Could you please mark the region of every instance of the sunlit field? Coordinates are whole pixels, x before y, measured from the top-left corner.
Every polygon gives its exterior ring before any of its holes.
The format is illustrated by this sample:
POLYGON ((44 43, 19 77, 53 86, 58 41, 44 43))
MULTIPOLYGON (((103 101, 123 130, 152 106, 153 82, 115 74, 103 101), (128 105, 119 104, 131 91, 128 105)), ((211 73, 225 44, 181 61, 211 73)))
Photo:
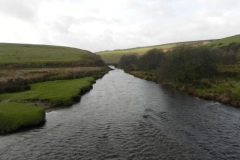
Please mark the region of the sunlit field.
POLYGON ((163 51, 167 51, 177 45, 182 44, 196 45, 200 45, 207 44, 211 42, 211 40, 206 40, 204 41, 199 41, 183 42, 167 44, 152 46, 145 47, 141 47, 129 49, 117 50, 110 51, 106 51, 95 53, 99 55, 100 55, 103 60, 108 64, 117 64, 120 60, 120 58, 124 55, 135 54, 140 55, 144 54, 149 50, 155 48, 162 49, 163 51))

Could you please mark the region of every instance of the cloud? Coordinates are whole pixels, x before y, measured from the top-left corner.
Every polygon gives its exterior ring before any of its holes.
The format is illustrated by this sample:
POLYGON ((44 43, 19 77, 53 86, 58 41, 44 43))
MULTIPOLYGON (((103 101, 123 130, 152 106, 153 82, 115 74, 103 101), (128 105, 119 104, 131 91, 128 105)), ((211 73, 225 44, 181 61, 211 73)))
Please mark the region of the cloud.
POLYGON ((96 51, 118 49, 161 44, 181 41, 220 38, 232 35, 239 34, 240 23, 237 19, 240 15, 240 1, 236 0, 198 0, 194 1, 190 0, 116 0, 107 0, 34 0, 30 1, 24 0, 0 0, 0 16, 1 20, 0 29, 0 42, 36 43, 69 46, 90 50, 94 52, 96 51))
POLYGON ((30 1, 22 0, 0 0, 0 13, 6 16, 15 17, 19 19, 28 21, 32 21, 34 20, 36 16, 36 12, 35 11, 37 8, 37 6, 33 4, 36 4, 32 2, 34 2, 34 0, 29 2, 30 1))

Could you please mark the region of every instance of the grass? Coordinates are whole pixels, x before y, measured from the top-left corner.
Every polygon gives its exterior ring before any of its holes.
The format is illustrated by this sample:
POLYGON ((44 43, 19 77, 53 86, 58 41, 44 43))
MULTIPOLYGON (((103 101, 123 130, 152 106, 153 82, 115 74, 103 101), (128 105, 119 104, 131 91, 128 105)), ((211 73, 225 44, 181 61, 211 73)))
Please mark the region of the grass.
POLYGON ((0 65, 4 66, 4 64, 15 64, 13 63, 28 65, 41 65, 46 64, 52 62, 71 62, 80 61, 91 62, 95 61, 99 59, 96 55, 88 51, 74 48, 57 46, 39 45, 22 44, 18 44, 0 43, 0 65))
POLYGON ((7 82, 13 80, 18 80, 20 79, 25 81, 33 79, 38 79, 42 77, 47 77, 44 79, 53 80, 54 80, 54 77, 66 77, 67 80, 69 76, 77 77, 75 78, 79 77, 79 78, 90 73, 97 73, 105 70, 105 68, 103 67, 67 67, 61 68, 57 67, 59 68, 37 68, 17 69, 4 69, 0 70, 0 83, 7 82))
POLYGON ((153 81, 156 82, 157 81, 157 77, 155 73, 153 72, 155 71, 147 71, 149 72, 143 71, 132 71, 129 73, 136 77, 144 79, 149 81, 153 81))
POLYGON ((35 126, 45 122, 45 113, 43 108, 39 108, 32 104, 19 103, 9 102, 1 102, 0 105, 0 134, 13 132, 15 131, 22 128, 31 126, 35 126))
POLYGON ((240 107, 240 90, 239 85, 240 87, 240 82, 236 79, 232 79, 220 77, 216 77, 214 78, 210 78, 200 79, 200 80, 187 83, 177 84, 175 87, 179 89, 187 92, 202 98, 207 99, 216 100, 222 103, 230 104, 237 107, 240 107))
POLYGON ((207 45, 210 46, 214 48, 217 48, 227 46, 231 43, 236 42, 236 43, 240 43, 240 35, 236 35, 234 36, 228 37, 217 40, 212 42, 207 45))
POLYGON ((74 101, 78 100, 80 95, 78 94, 81 94, 91 89, 91 87, 94 82, 94 78, 90 77, 85 78, 69 80, 63 80, 49 81, 41 83, 37 83, 33 84, 30 85, 31 89, 27 91, 15 93, 10 93, 0 94, 0 100, 17 101, 17 102, 28 101, 41 101, 50 103, 51 106, 67 105, 71 105, 74 101))
POLYGON ((0 120, 0 133, 8 133, 23 127, 34 125, 41 121, 45 121, 45 115, 40 117, 39 114, 44 113, 44 109, 51 109, 51 107, 71 105, 72 104, 80 99, 80 95, 91 89, 94 82, 94 78, 98 78, 104 75, 108 70, 98 55, 85 50, 67 47, 43 45, 17 44, 0 43, 0 94, 0 120), (37 108, 33 103, 34 103, 38 106, 45 107, 43 108, 37 108))
POLYGON ((233 105, 234 106, 240 106, 240 80, 239 82, 240 76, 240 64, 235 64, 237 65, 219 65, 218 68, 218 75, 211 77, 198 80, 195 81, 190 84, 185 85, 188 89, 193 88, 197 91, 196 92, 195 94, 201 97, 208 99, 212 99, 217 100, 223 103, 229 103, 233 105))
POLYGON ((88 51, 74 48, 58 46, 41 45, 21 44, 0 43, 0 93, 13 92, 26 90, 24 89, 28 87, 27 85, 38 82, 61 79, 73 79, 85 77, 90 76, 101 76, 107 70, 105 65, 97 55, 88 51))
POLYGON ((0 69, 0 93, 11 92, 22 91, 26 89, 24 88, 28 88, 28 85, 34 83, 38 82, 42 82, 52 80, 76 79, 78 78, 89 77, 91 76, 95 78, 99 78, 109 70, 105 67, 65 67, 57 68, 53 67, 55 68, 27 68, 21 69, 23 68, 17 69, 0 69))
POLYGON ((135 76, 143 79, 161 83, 166 84, 178 89, 179 90, 186 92, 192 95, 200 97, 206 99, 216 100, 222 103, 229 104, 233 106, 240 107, 240 64, 235 64, 237 65, 219 65, 218 68, 218 74, 214 76, 207 78, 198 79, 186 82, 167 82, 159 81, 158 77, 156 76, 156 72, 152 71, 145 71, 139 70, 134 66, 131 67, 133 68, 124 68, 126 72, 127 72, 135 76))
POLYGON ((205 41, 201 41, 183 42, 175 43, 159 45, 154 46, 142 47, 134 48, 130 49, 118 50, 110 51, 106 51, 95 53, 99 55, 100 55, 103 60, 108 64, 115 64, 119 63, 120 59, 123 55, 134 54, 140 55, 144 54, 149 50, 154 48, 163 49, 161 50, 166 51, 170 49, 179 44, 185 44, 196 45, 200 45, 210 43, 211 40, 207 40, 205 41))

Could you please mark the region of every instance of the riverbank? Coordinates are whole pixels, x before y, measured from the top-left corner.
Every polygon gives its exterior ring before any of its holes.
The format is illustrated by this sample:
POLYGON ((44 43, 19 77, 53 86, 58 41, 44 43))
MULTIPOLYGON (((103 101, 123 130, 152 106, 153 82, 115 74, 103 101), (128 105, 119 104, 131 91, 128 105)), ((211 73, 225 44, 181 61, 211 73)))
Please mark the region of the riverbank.
POLYGON ((45 113, 43 108, 36 107, 35 105, 31 104, 22 103, 10 102, 0 102, 0 134, 4 134, 13 132, 23 128, 37 126, 45 123, 45 113))
POLYGON ((122 70, 117 69, 110 72, 94 84, 93 89, 82 97, 81 102, 67 109, 56 111, 46 114, 47 120, 46 125, 30 130, 7 136, 0 136, 0 159, 33 159, 49 159, 53 160, 66 159, 155 159, 199 159, 203 160, 220 159, 240 159, 240 138, 238 133, 240 133, 240 122, 239 124, 240 111, 238 108, 230 107, 211 101, 207 101, 184 94, 173 88, 152 83, 132 76, 123 72, 122 70))
POLYGON ((100 57, 95 54, 88 51, 75 48, 56 46, 42 45, 20 44, 16 44, 0 43, 0 101, 1 105, 0 110, 0 115, 5 115, 1 117, 0 129, 0 133, 7 133, 14 132, 20 129, 37 125, 45 122, 45 112, 59 107, 72 105, 80 100, 81 95, 90 90, 96 79, 100 78, 107 73, 109 69, 100 58, 100 57), (40 109, 44 114, 36 120, 37 115, 40 109))
POLYGON ((31 89, 27 91, 14 93, 10 93, 0 94, 0 133, 10 133, 18 130, 23 128, 35 126, 41 124, 45 122, 45 114, 44 110, 48 111, 60 106, 69 106, 79 101, 81 96, 82 95, 87 92, 92 88, 92 84, 96 81, 93 77, 87 77, 85 78, 69 80, 61 80, 51 81, 40 83, 31 84, 30 87, 31 89))
MULTIPOLYGON (((45 117, 45 112, 51 111, 57 109, 64 107, 69 106, 79 101, 82 95, 87 92, 92 88, 92 84, 95 83, 95 80, 105 75, 109 71, 108 67, 102 68, 92 69, 92 72, 86 72, 80 76, 92 75, 91 77, 77 78, 78 76, 74 76, 75 70, 68 70, 71 72, 65 72, 60 70, 56 70, 57 74, 61 74, 64 76, 57 77, 59 80, 46 81, 48 77, 40 79, 38 83, 29 84, 25 81, 24 84, 28 84, 28 89, 22 92, 4 93, 0 94, 0 134, 5 134, 15 132, 22 129, 26 128, 30 128, 44 124, 46 120, 45 117)), ((82 69, 77 69, 76 71, 78 71, 82 69)), ((56 69, 51 69, 54 71, 56 69)))
POLYGON ((210 100, 214 100, 222 103, 231 105, 235 107, 240 107, 240 88, 239 90, 240 83, 238 79, 238 69, 240 66, 232 66, 232 67, 228 65, 229 66, 219 66, 218 69, 218 75, 208 78, 203 78, 186 82, 173 82, 161 81, 157 75, 156 71, 144 71, 127 68, 123 69, 126 70, 124 71, 136 77, 147 80, 151 81, 164 85, 168 85, 177 89, 180 91, 185 92, 190 95, 196 96, 205 99, 210 100))
POLYGON ((62 80, 50 81, 39 83, 35 83, 30 85, 30 90, 22 92, 0 94, 0 99, 1 101, 5 101, 26 102, 31 102, 37 101, 44 102, 50 106, 55 107, 63 105, 70 105, 79 100, 80 95, 91 89, 92 85, 95 81, 93 77, 88 77, 84 78, 69 80, 62 80))

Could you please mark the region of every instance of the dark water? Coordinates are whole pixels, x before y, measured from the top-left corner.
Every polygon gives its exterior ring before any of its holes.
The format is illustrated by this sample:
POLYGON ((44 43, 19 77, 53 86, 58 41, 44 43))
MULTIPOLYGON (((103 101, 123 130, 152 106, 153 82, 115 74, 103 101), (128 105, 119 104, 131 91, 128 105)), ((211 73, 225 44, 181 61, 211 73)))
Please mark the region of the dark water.
POLYGON ((45 126, 28 131, 0 137, 0 160, 14 159, 18 160, 27 159, 31 160, 38 159, 48 160, 73 159, 104 160, 120 160, 131 159, 138 160, 145 159, 150 160, 157 159, 202 159, 200 160, 214 159, 218 160, 225 159, 229 160, 233 159, 240 160, 240 109, 235 108, 223 105, 216 102, 202 100, 179 92, 171 88, 136 78, 117 69, 110 72, 95 84, 90 92, 83 96, 80 103, 69 108, 47 113, 47 122, 45 126))

